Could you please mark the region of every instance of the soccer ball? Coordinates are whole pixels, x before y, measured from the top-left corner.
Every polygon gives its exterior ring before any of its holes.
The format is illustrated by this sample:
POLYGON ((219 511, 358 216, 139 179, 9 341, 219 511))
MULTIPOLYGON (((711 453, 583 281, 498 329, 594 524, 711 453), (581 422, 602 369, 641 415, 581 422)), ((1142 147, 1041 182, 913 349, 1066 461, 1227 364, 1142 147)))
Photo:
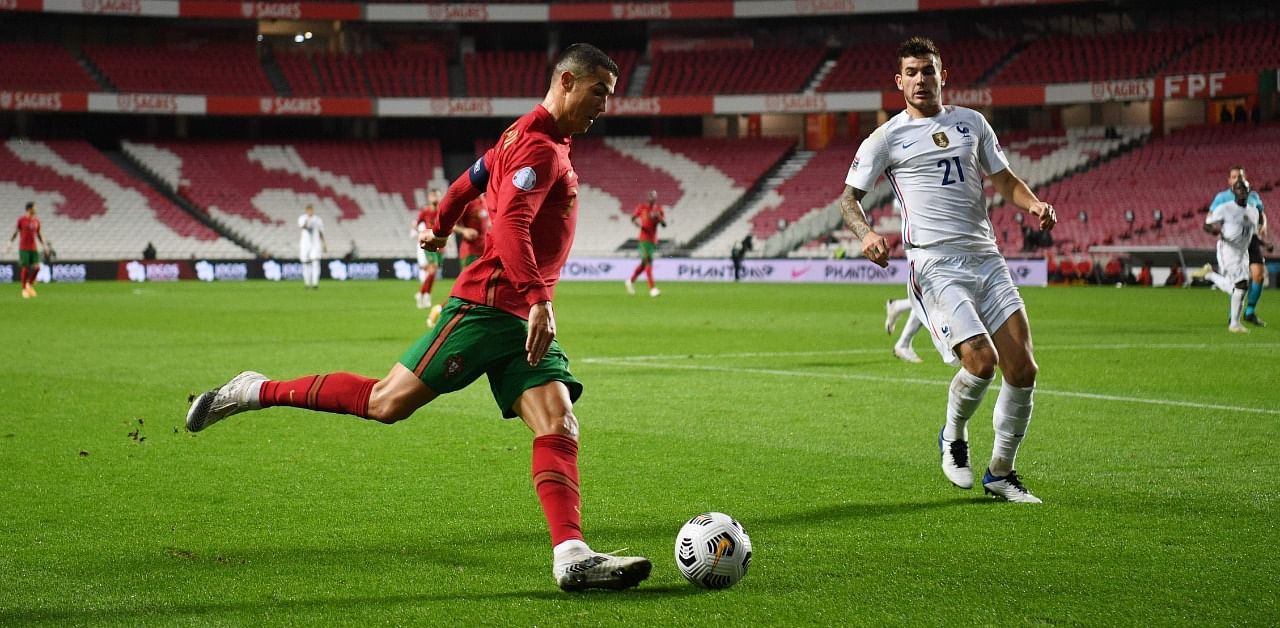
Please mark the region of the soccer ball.
POLYGON ((677 536, 675 544, 675 559, 680 572, 692 583, 709 589, 720 589, 732 586, 746 574, 751 561, 752 547, 750 539, 740 523, 729 515, 718 512, 709 512, 694 517, 682 526, 677 536))

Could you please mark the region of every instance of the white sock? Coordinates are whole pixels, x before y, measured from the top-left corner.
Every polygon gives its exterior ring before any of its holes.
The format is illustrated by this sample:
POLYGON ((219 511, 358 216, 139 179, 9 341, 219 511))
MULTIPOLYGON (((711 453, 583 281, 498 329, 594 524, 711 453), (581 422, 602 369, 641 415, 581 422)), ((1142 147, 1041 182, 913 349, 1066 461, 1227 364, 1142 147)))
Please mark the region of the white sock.
POLYGON ((980 404, 986 391, 993 378, 982 378, 972 374, 962 368, 957 372, 950 385, 949 389, 946 425, 943 430, 943 439, 948 441, 961 440, 968 440, 967 429, 967 422, 980 404))
POLYGON ((1226 293, 1230 294, 1234 288, 1233 284, 1227 280, 1227 278, 1215 271, 1211 271, 1206 276, 1217 288, 1226 293))
POLYGON ((921 329, 922 324, 914 314, 909 315, 898 340, 895 346, 900 347, 910 347, 913 337, 921 329))
POLYGON ((891 315, 895 317, 899 316, 911 309, 911 304, 909 299, 896 299, 889 302, 888 308, 891 315))
POLYGON ((573 539, 564 541, 557 545, 553 549, 553 560, 557 563, 568 561, 581 554, 591 552, 590 548, 584 541, 573 539))
POLYGON ((1034 385, 1030 387, 1016 387, 1004 381, 997 398, 993 415, 993 423, 995 435, 991 461, 989 468, 993 476, 1002 477, 1007 475, 1013 470, 1017 451, 1023 439, 1032 414, 1034 385))
POLYGON ((1233 287, 1230 291, 1231 308, 1230 313, 1230 325, 1235 326, 1240 324, 1241 309, 1246 293, 1244 289, 1233 287))
POLYGON ((318 286, 318 283, 320 275, 320 261, 317 259, 311 262, 312 267, 311 278, 312 282, 311 286, 318 286))

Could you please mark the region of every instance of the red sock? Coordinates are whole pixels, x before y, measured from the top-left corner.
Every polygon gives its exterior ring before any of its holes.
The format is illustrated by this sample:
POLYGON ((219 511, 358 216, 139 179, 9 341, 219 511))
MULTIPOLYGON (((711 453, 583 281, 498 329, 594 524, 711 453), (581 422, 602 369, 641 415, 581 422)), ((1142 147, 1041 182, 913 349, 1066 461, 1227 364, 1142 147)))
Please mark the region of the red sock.
POLYGON ((263 408, 274 406, 288 406, 328 412, 349 414, 366 418, 372 388, 376 380, 345 372, 307 376, 287 381, 268 381, 263 383, 260 394, 260 401, 263 408))
POLYGON ((630 280, 633 282, 638 278, 645 268, 645 264, 643 262, 637 266, 631 276, 630 280))
POLYGON ((435 277, 435 272, 428 274, 426 278, 424 279, 420 288, 420 293, 425 294, 429 294, 432 289, 435 277))
POLYGON ((553 547, 567 540, 579 540, 583 539, 580 521, 580 500, 577 461, 578 443, 573 438, 557 434, 537 437, 533 440, 532 457, 532 472, 535 489, 547 519, 553 547))
POLYGON ((649 288, 652 289, 656 286, 655 285, 653 276, 652 265, 645 266, 645 271, 648 283, 649 288))
POLYGON ((28 268, 25 266, 20 266, 20 276, 21 286, 24 291, 27 286, 27 282, 28 268))

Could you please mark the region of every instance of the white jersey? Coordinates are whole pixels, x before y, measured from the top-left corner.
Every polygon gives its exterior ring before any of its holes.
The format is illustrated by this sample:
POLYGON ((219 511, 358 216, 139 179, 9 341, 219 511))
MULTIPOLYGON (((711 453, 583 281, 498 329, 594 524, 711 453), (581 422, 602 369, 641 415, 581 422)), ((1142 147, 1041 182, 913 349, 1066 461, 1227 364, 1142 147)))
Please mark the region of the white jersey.
POLYGON ((1229 202, 1225 202, 1213 207, 1206 218, 1206 224, 1219 224, 1221 234, 1217 243, 1217 255, 1219 263, 1219 272, 1231 282, 1244 280, 1249 277, 1248 266, 1248 246, 1258 229, 1260 213, 1255 203, 1248 202, 1243 206, 1239 205, 1233 197, 1229 202))
POLYGON ((322 219, 317 215, 308 216, 304 212, 297 221, 301 232, 300 239, 300 250, 303 258, 319 257, 321 253, 324 224, 322 219))
POLYGON ((846 184, 858 190, 869 191, 882 173, 886 176, 902 209, 902 242, 910 257, 920 253, 946 255, 976 253, 999 253, 983 193, 983 177, 1008 169, 1008 162, 989 123, 979 112, 959 106, 944 106, 936 116, 913 120, 905 109, 876 129, 860 146, 848 172, 846 184))

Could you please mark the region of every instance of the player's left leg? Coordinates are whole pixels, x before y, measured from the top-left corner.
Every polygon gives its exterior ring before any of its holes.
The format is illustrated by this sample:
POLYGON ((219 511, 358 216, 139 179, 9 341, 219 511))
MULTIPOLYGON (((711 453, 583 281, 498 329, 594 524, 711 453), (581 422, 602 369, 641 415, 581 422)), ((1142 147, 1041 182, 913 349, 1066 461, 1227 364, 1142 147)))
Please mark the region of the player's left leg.
POLYGON ((1029 324, 1024 309, 1019 308, 997 329, 992 338, 999 355, 999 365, 1003 380, 993 412, 994 442, 991 460, 983 481, 985 491, 1013 502, 1026 503, 1041 503, 1040 499, 1031 494, 1022 484, 1015 470, 1016 455, 1024 438, 1033 410, 1033 396, 1038 367, 1034 359, 1029 324))
MULTIPOLYGON (((894 354, 901 360, 911 363, 922 363, 923 361, 916 353, 912 347, 912 340, 922 327, 920 320, 913 314, 909 314, 903 329, 897 341, 894 346, 894 354)), ((909 313, 910 307, 908 302, 907 307, 909 313)))
POLYGON ((37 295, 34 284, 36 283, 40 269, 39 261, 30 265, 27 274, 27 294, 31 297, 36 297, 37 295))
POLYGON ((570 389, 562 381, 551 381, 525 390, 515 402, 513 408, 534 434, 531 471, 535 488, 550 530, 553 549, 553 575, 561 588, 569 592, 590 589, 625 589, 635 586, 648 577, 652 564, 647 558, 635 556, 617 556, 593 551, 583 540, 580 519, 580 492, 578 470, 578 423, 573 413, 570 389))
POLYGON ((19 271, 21 287, 21 294, 24 299, 30 298, 30 295, 28 291, 28 266, 22 263, 19 267, 19 271))

